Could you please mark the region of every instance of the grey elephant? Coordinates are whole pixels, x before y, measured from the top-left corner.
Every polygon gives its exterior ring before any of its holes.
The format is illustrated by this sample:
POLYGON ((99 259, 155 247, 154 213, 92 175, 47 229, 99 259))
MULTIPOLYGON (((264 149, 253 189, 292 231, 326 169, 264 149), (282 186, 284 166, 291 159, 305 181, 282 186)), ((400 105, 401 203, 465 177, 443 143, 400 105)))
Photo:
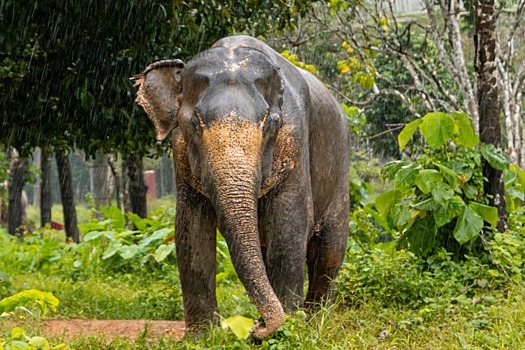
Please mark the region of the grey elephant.
POLYGON ((309 283, 306 302, 314 304, 324 300, 343 262, 348 235, 349 191, 349 135, 347 121, 339 105, 328 89, 313 75, 293 65, 261 41, 246 35, 223 38, 185 64, 180 60, 167 60, 153 63, 141 74, 135 77, 138 90, 136 101, 147 113, 155 125, 157 138, 162 141, 171 131, 174 163, 176 171, 176 252, 182 290, 186 325, 189 330, 214 319, 217 309, 215 278, 216 260, 216 228, 225 237, 236 272, 264 321, 252 330, 254 337, 263 338, 273 334, 285 321, 285 312, 304 306, 303 287, 306 261, 309 283))

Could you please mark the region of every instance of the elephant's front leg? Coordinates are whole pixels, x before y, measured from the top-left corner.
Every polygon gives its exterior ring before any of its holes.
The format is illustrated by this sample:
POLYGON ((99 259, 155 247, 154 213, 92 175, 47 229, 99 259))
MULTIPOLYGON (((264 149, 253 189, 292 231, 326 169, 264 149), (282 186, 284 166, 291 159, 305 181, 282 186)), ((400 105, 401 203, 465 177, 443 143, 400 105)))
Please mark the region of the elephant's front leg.
POLYGON ((307 246, 307 237, 313 223, 313 211, 311 197, 309 188, 296 191, 295 187, 287 192, 286 187, 278 193, 261 200, 261 223, 260 227, 263 233, 265 242, 265 263, 267 272, 271 285, 286 311, 291 311, 303 306, 303 297, 304 275, 307 246))
POLYGON ((217 303, 215 291, 216 245, 215 215, 211 205, 207 199, 188 185, 179 183, 177 190, 176 225, 176 252, 182 290, 186 327, 191 330, 210 322, 214 318, 214 314, 217 310, 217 303))

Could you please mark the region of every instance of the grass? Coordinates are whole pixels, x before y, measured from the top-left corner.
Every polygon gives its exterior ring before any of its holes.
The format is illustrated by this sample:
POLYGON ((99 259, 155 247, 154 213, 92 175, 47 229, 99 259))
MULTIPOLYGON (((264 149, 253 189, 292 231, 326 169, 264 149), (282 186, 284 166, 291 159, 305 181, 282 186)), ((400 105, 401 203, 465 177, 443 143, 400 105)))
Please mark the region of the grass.
MULTIPOLYGON (((141 338, 135 340, 125 339, 108 340, 104 338, 81 336, 68 343, 72 349, 327 349, 525 349, 525 287, 523 283, 504 283, 484 282, 484 265, 466 264, 461 267, 445 259, 439 265, 439 274, 422 273, 413 258, 403 254, 392 257, 354 251, 343 269, 335 300, 313 312, 299 311, 289 316, 284 326, 270 338, 263 341, 242 340, 216 326, 197 336, 188 336, 180 343, 166 337, 153 344, 141 338), (404 293, 404 298, 398 297, 400 292, 404 293), (357 275, 366 277, 358 280, 357 275)), ((23 243, 0 231, 0 299, 26 289, 34 288, 51 292, 60 300, 58 312, 51 317, 64 318, 133 319, 183 319, 182 302, 176 267, 166 263, 157 269, 140 269, 120 270, 113 266, 104 266, 96 255, 98 247, 92 242, 83 243, 79 247, 63 244, 60 235, 47 230, 45 235, 26 238, 23 243)), ((259 316, 228 264, 224 263, 222 278, 218 283, 217 292, 221 314, 225 317, 241 314, 251 318, 259 316)), ((26 313, 22 319, 12 316, 11 320, 28 329, 29 334, 34 335, 40 332, 38 325, 31 327, 26 313)), ((13 323, 0 322, 0 338, 6 337, 13 323)), ((61 343, 62 339, 51 339, 53 344, 61 343)))

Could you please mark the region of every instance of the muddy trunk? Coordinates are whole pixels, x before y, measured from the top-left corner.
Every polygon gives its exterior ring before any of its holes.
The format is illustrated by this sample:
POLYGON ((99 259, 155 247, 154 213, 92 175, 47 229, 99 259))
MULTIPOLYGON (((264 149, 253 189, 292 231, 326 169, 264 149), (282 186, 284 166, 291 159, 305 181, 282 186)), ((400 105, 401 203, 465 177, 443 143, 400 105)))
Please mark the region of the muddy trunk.
POLYGON ((203 181, 204 191, 209 194, 218 215, 219 229, 227 241, 234 267, 250 298, 255 305, 264 320, 265 325, 257 327, 254 331, 254 337, 263 338, 275 332, 284 322, 284 311, 269 281, 262 256, 258 229, 257 202, 261 180, 262 131, 257 125, 250 123, 224 122, 211 126, 203 132, 203 143, 206 162, 210 167, 204 167, 203 181))
POLYGON ((254 337, 263 338, 275 332, 284 322, 284 311, 270 284, 263 261, 261 250, 257 225, 257 201, 251 184, 244 187, 238 184, 237 188, 229 188, 230 195, 223 195, 218 201, 220 229, 228 244, 234 267, 250 298, 257 308, 266 325, 255 330, 254 337))

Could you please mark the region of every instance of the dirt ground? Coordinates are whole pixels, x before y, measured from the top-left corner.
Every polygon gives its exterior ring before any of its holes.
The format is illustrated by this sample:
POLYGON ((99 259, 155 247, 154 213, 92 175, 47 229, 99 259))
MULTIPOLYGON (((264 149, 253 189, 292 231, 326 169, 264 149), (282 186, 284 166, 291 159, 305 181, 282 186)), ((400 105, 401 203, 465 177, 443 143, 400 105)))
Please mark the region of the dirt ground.
POLYGON ((50 337, 55 336, 65 340, 70 340, 79 335, 86 336, 101 336, 111 340, 116 337, 127 338, 134 340, 143 335, 146 329, 146 339, 154 339, 163 336, 173 337, 174 339, 179 340, 183 337, 185 330, 183 321, 160 321, 138 320, 102 320, 74 319, 62 320, 59 319, 55 320, 47 320, 43 321, 43 332, 45 336, 50 337))

